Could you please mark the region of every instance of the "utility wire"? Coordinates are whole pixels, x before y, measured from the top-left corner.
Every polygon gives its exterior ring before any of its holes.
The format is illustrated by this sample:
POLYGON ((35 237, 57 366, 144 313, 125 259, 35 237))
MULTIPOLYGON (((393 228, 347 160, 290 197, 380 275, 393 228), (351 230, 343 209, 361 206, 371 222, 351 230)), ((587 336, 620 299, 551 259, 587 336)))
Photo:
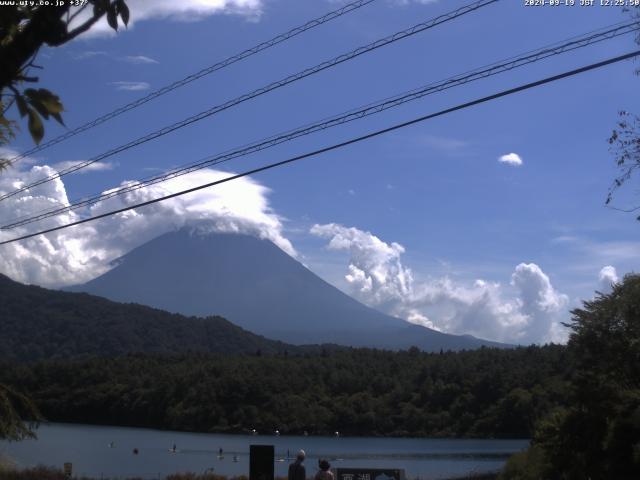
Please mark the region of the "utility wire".
POLYGON ((632 52, 539 80, 493 94, 434 113, 426 115, 354 138, 294 157, 230 176, 226 178, 150 200, 66 224, 0 242, 0 246, 75 226, 167 200, 244 177, 265 171, 324 153, 335 150, 431 119, 510 95, 569 77, 635 57, 640 55, 640 49, 632 52))
POLYGON ((84 199, 74 201, 69 205, 41 211, 13 219, 10 223, 0 226, 0 230, 8 230, 68 212, 196 171, 214 165, 279 145, 297 138, 363 118, 401 105, 441 91, 508 71, 557 55, 581 48, 622 35, 640 30, 640 22, 623 22, 611 26, 568 39, 563 43, 559 42, 516 56, 437 82, 329 118, 222 153, 209 157, 152 177, 84 199))
POLYGON ((406 38, 462 16, 499 1, 500 0, 480 0, 425 22, 420 23, 381 39, 294 74, 238 97, 153 132, 128 143, 114 148, 90 159, 33 182, 15 190, 0 196, 0 201, 4 200, 36 186, 46 183, 79 170, 99 161, 177 130, 249 100, 343 63, 364 54, 406 38))
POLYGON ((357 0, 297 27, 291 29, 255 46, 234 55, 152 92, 145 96, 131 102, 48 141, 32 148, 8 160, 8 164, 11 165, 24 158, 35 153, 39 152, 108 121, 126 112, 201 78, 284 42, 302 33, 354 11, 375 1, 376 0, 357 0))

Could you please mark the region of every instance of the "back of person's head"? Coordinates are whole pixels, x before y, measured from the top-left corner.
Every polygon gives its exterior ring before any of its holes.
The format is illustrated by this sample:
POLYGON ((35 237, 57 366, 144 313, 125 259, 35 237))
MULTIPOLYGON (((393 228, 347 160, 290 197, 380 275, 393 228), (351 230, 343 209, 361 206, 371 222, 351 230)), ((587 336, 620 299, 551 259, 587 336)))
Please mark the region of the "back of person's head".
POLYGON ((325 471, 329 470, 330 466, 329 462, 325 459, 320 459, 319 462, 319 468, 324 471, 325 471))
POLYGON ((296 458, 301 461, 304 460, 306 455, 304 449, 303 451, 302 449, 298 451, 296 458))

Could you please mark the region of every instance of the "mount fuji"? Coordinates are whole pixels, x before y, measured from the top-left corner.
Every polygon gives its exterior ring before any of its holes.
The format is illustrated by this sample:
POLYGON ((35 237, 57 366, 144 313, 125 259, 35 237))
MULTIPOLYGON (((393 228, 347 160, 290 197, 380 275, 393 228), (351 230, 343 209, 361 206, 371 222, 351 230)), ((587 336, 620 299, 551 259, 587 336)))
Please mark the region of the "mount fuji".
POLYGON ((66 290, 91 293, 118 302, 137 303, 176 313, 202 317, 218 315, 245 329, 267 337, 295 344, 335 343, 340 345, 398 349, 414 346, 426 351, 473 349, 481 346, 502 347, 508 346, 465 335, 446 334, 387 315, 360 303, 323 280, 271 242, 247 235, 236 234, 206 233, 193 228, 184 228, 161 236, 142 245, 115 261, 112 269, 85 284, 72 287, 66 290))

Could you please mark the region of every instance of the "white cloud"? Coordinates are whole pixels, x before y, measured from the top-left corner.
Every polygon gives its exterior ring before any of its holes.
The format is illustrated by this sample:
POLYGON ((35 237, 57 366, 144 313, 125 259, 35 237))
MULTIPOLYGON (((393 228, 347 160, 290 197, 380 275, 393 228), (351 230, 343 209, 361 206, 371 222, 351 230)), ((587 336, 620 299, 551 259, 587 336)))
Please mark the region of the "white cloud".
MULTIPOLYGON (((82 174, 97 171, 105 171, 114 169, 114 164, 110 162, 94 162, 77 171, 77 173, 82 174)), ((65 170, 84 162, 78 161, 64 161, 56 163, 52 167, 55 171, 65 170)))
POLYGON ((142 55, 136 55, 134 56, 128 56, 122 57, 122 60, 130 63, 137 64, 156 64, 160 63, 156 60, 152 58, 142 55))
POLYGON ((133 64, 159 64, 159 61, 150 57, 143 55, 135 55, 117 56, 104 51, 86 51, 75 54, 71 54, 74 60, 86 60, 98 57, 104 57, 113 60, 125 62, 133 64))
POLYGON ((128 91, 141 91, 146 90, 150 88, 150 84, 146 82, 124 81, 118 81, 114 82, 109 83, 115 86, 117 90, 128 91))
POLYGON ((615 267, 608 265, 602 268, 599 273, 599 285, 597 290, 602 293, 607 294, 611 292, 613 284, 619 283, 619 278, 616 271, 615 267))
POLYGON ((515 166, 520 166, 524 163, 522 159, 518 154, 514 153, 508 153, 510 154, 506 154, 499 157, 499 162, 504 163, 508 165, 515 166))
MULTIPOLYGON (((181 21, 197 21, 212 15, 221 14, 234 14, 243 16, 252 21, 259 19, 263 10, 264 0, 131 0, 127 0, 130 11, 129 29, 139 22, 152 19, 167 19, 181 21)), ((116 34, 108 25, 105 17, 99 21, 89 30, 78 38, 88 38, 98 36, 111 36, 116 34)), ((89 12, 78 15, 71 24, 72 29, 88 19, 89 12)), ((120 29, 124 31, 124 26, 118 17, 120 29)))
POLYGON ((328 249, 349 251, 350 257, 345 278, 354 296, 369 305, 406 320, 449 333, 469 334, 488 339, 509 342, 527 343, 566 340, 566 335, 559 322, 564 319, 569 298, 554 289, 547 275, 535 264, 519 263, 512 274, 510 283, 511 295, 501 283, 478 280, 470 284, 463 284, 446 277, 420 282, 415 281, 411 270, 402 264, 401 257, 405 250, 402 245, 395 243, 388 244, 369 232, 336 224, 313 225, 310 233, 329 240, 328 249))
MULTIPOLYGON (((214 231, 244 233, 271 240, 286 252, 295 256, 296 252, 291 244, 282 234, 282 220, 269 207, 268 199, 269 189, 249 178, 242 178, 228 183, 93 222, 39 236, 23 241, 0 246, 0 271, 18 281, 53 287, 82 283, 108 270, 110 262, 145 242, 162 234, 187 225, 194 225, 214 231)), ((96 204, 86 213, 97 214, 227 177, 231 173, 213 170, 203 170, 96 204)), ((5 223, 17 217, 68 204, 65 188, 60 178, 6 200, 0 204, 0 221, 5 223)), ((0 174, 0 195, 27 183, 54 173, 54 169, 48 166, 33 166, 27 171, 19 171, 13 168, 0 174)), ((61 225, 79 219, 78 214, 73 212, 32 225, 0 232, 0 239, 5 240, 42 229, 61 225)))
POLYGON ((85 60, 93 58, 100 56, 108 56, 108 53, 105 51, 85 51, 78 54, 73 55, 74 60, 85 60))
POLYGON ((440 150, 447 151, 458 151, 468 146, 468 142, 458 139, 454 138, 442 137, 431 135, 425 135, 420 137, 419 137, 418 141, 426 146, 440 150))

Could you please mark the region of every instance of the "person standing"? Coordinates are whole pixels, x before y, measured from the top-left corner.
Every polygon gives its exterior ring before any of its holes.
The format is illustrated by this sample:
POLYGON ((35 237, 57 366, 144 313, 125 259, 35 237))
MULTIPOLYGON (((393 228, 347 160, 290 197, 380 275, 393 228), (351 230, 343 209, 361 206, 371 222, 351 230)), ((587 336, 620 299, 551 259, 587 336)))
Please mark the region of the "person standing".
POLYGON ((288 480, 306 480, 306 472, 305 467, 302 463, 304 460, 306 455, 304 450, 300 450, 297 454, 295 461, 289 465, 288 474, 288 480))
POLYGON ((329 462, 325 459, 319 459, 319 470, 316 475, 314 480, 334 480, 334 475, 330 470, 330 466, 329 462))

